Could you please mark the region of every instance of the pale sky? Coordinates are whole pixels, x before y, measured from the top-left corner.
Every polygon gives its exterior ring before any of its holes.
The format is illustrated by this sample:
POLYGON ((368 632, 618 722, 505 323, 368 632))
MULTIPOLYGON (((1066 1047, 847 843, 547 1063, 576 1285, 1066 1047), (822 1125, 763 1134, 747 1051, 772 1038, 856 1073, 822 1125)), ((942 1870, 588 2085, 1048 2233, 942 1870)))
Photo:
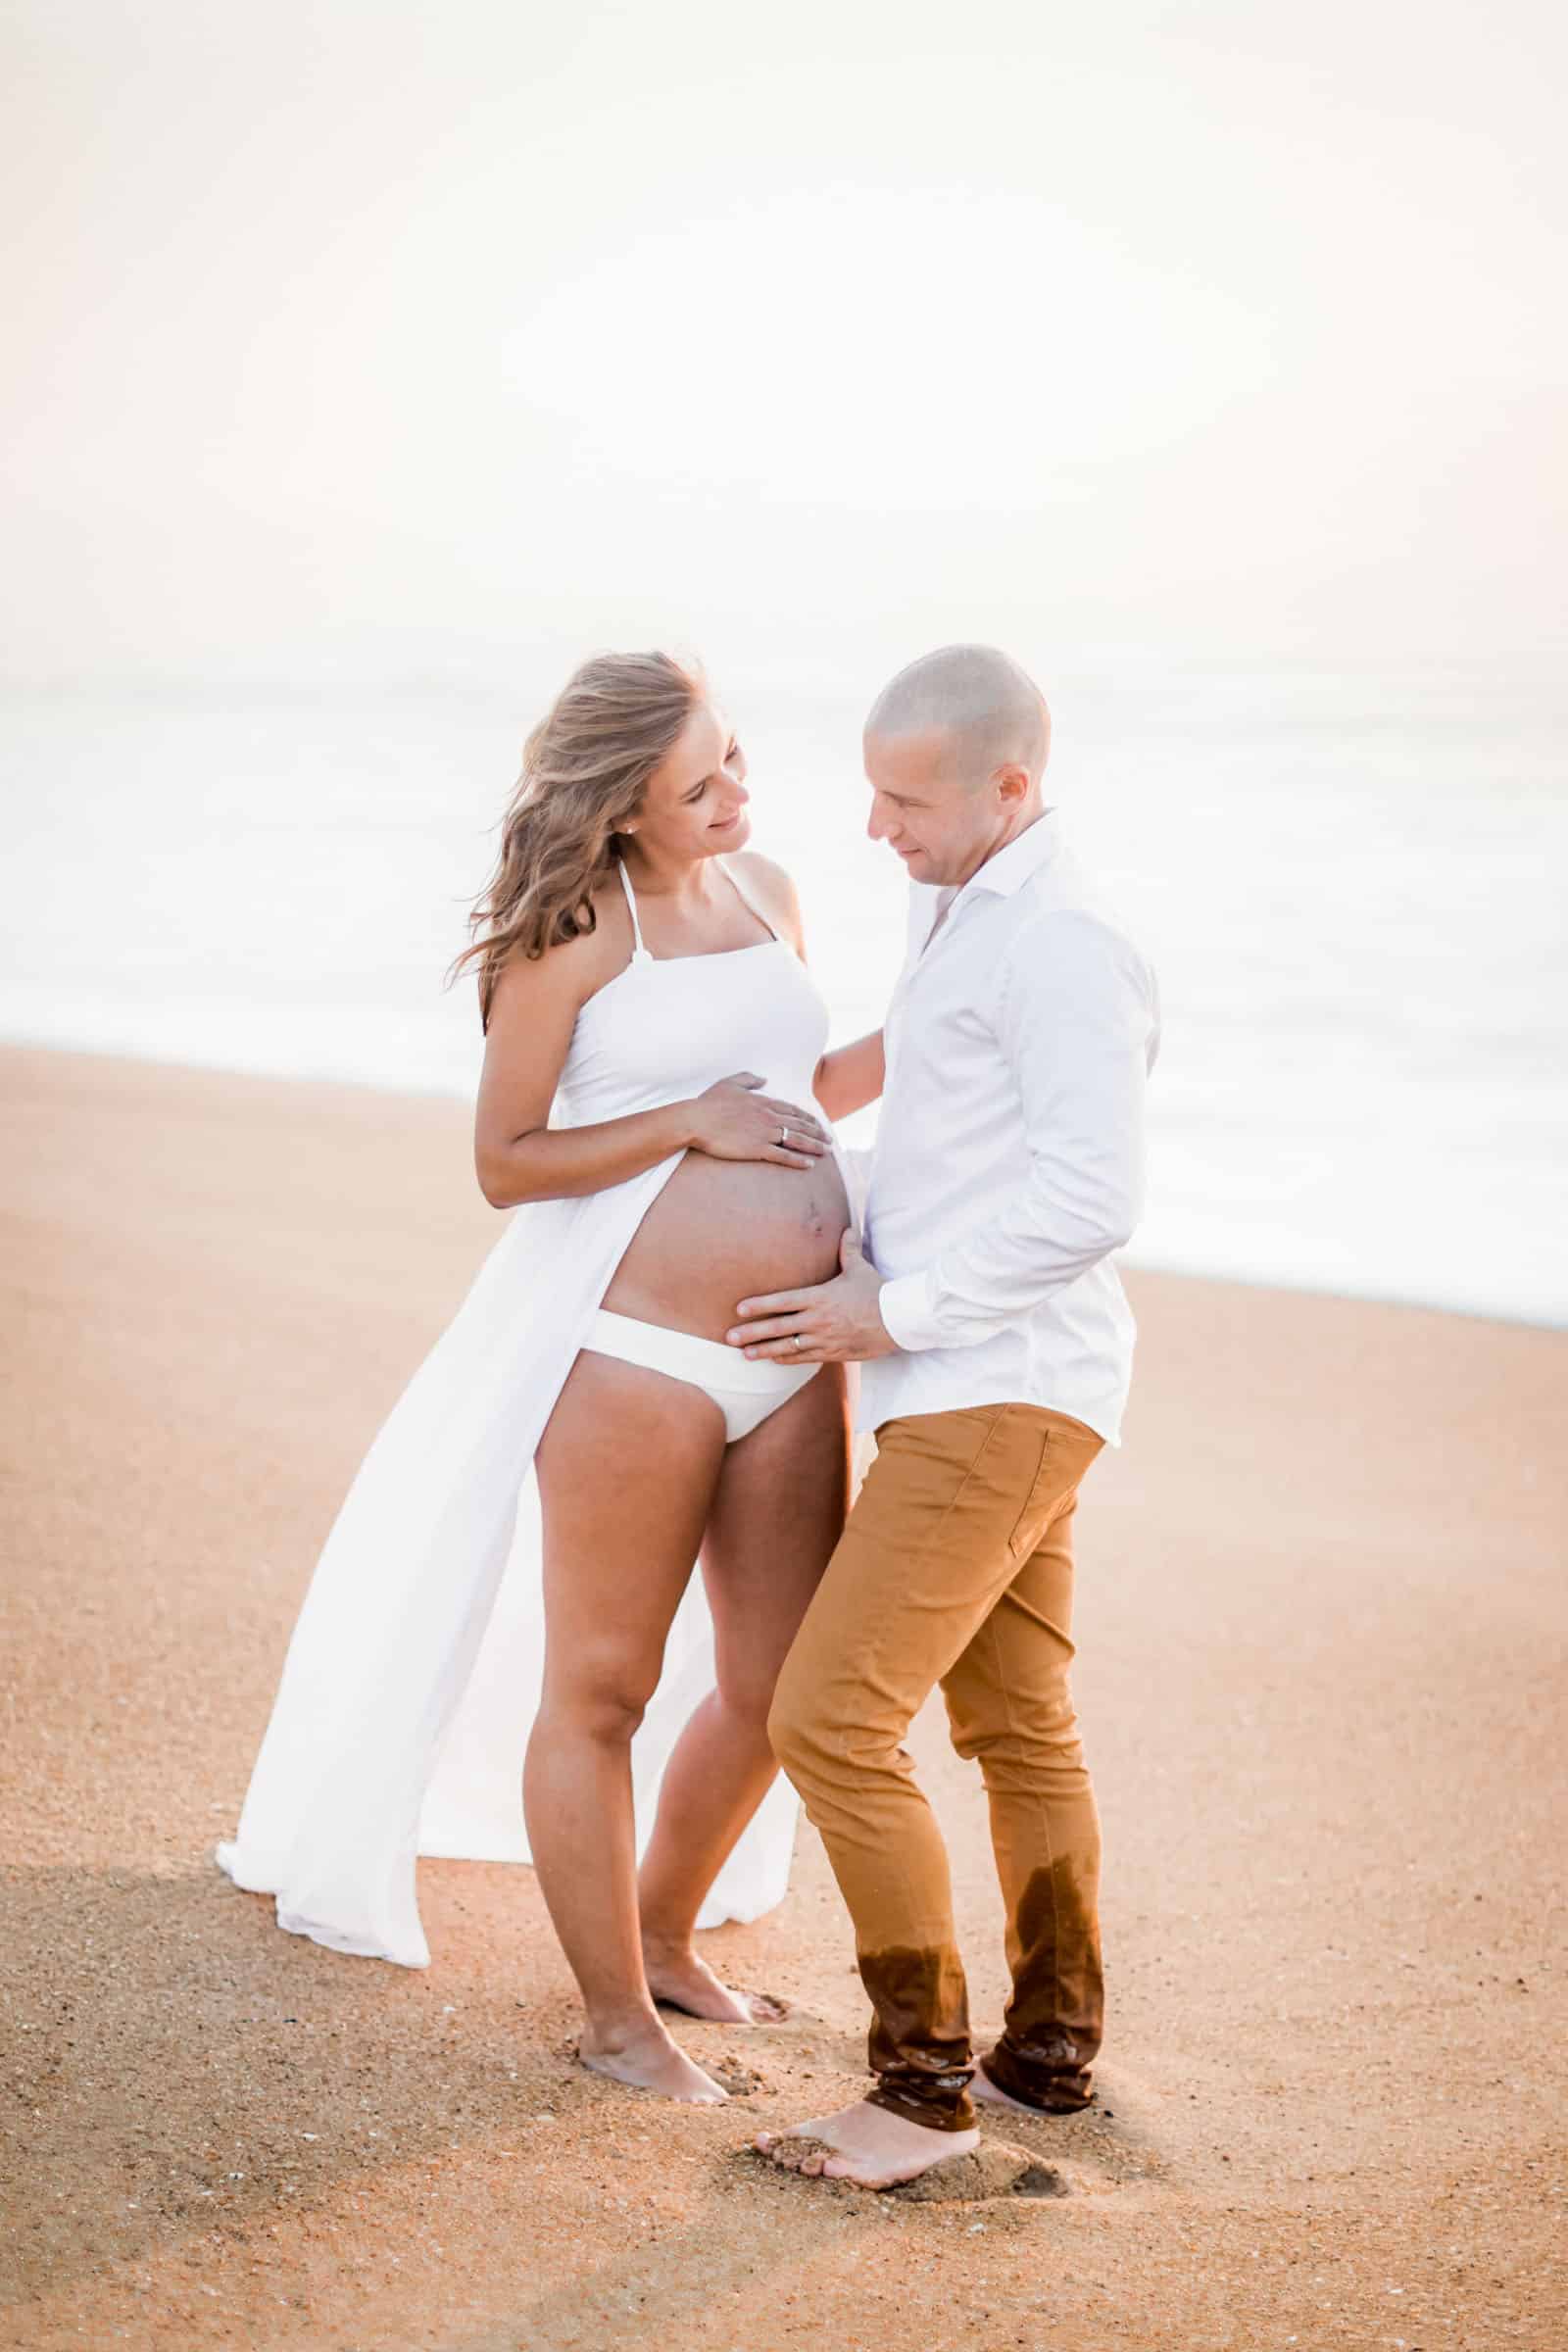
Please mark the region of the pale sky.
POLYGON ((1377 662, 1543 652, 1563 625, 1563 13, 1560 7, 1341 0, 1287 6, 811 1, 764 11, 706 0, 599 8, 519 0, 276 0, 249 9, 186 0, 8 0, 4 24, 6 667, 16 679, 505 680, 519 646, 534 660, 612 642, 695 644, 722 673, 828 674, 851 637, 858 680, 942 638, 983 636, 1067 662, 1131 647, 1185 660, 1377 662))

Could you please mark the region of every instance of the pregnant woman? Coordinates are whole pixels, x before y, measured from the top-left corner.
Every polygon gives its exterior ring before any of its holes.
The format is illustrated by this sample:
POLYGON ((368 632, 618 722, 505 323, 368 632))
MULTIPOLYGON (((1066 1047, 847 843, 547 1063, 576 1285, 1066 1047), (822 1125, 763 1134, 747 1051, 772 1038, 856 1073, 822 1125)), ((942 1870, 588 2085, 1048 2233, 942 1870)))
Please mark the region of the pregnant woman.
POLYGON ((744 758, 700 676, 657 654, 600 657, 579 669, 531 739, 472 947, 487 1045, 476 1117, 476 1169, 488 1200, 515 1211, 463 1307, 380 1431, 334 1526, 300 1615, 236 1838, 218 1857, 239 1886, 276 1894, 278 1924, 339 1949, 423 1966, 429 1957, 415 1898, 416 1852, 531 1858, 585 2005, 580 2057, 595 2070, 687 2101, 725 2095, 667 2034, 655 2003, 739 2023, 779 2013, 719 1984, 693 1948, 697 1925, 758 1915, 784 1892, 796 1815, 764 1735, 773 1682, 844 1522, 850 1470, 842 1369, 749 1361, 722 1342, 740 1297, 819 1281, 834 1272, 851 1215, 842 1160, 815 1108, 840 1117, 881 1093, 880 1034, 827 1054, 825 1008, 803 964, 797 903, 786 875, 749 852, 744 758), (514 1789, 525 1737, 524 1837, 514 1789))

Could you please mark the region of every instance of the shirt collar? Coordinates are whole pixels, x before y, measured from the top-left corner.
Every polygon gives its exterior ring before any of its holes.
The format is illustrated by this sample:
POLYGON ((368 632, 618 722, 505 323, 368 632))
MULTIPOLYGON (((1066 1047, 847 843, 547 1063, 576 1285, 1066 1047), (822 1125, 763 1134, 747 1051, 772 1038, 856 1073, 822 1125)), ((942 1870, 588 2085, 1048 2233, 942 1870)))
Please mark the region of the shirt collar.
POLYGON ((982 864, 964 887, 965 891, 988 891, 1003 898, 1013 895, 1060 851, 1062 844, 1058 814, 1054 808, 1048 808, 1034 822, 982 864))

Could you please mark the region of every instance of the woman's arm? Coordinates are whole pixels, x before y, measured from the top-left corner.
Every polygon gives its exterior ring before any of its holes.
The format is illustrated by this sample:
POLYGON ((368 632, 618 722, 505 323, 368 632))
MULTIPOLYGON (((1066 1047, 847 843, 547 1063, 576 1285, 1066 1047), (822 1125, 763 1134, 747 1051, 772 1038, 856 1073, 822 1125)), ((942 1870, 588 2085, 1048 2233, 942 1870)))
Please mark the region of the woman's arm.
POLYGON ((739 1072, 691 1099, 617 1119, 579 1127, 550 1128, 550 1113, 581 1005, 602 980, 603 951, 590 936, 550 950, 534 961, 518 958, 500 976, 493 999, 475 1115, 475 1169, 480 1188, 493 1206, 507 1207, 541 1199, 581 1197, 629 1180, 675 1152, 691 1148, 732 1159, 763 1159, 798 1169, 809 1169, 828 1148, 825 1133, 808 1109, 763 1096, 756 1073, 739 1072), (784 1124, 791 1130, 791 1148, 779 1147, 778 1134, 784 1124))
MULTIPOLYGON (((839 1120, 881 1098, 885 1077, 882 1030, 876 1031, 822 1055, 813 1074, 813 1095, 830 1120, 839 1120)), ((785 869, 755 852, 742 853, 752 882, 767 894, 788 938, 804 963, 807 959, 802 911, 794 882, 785 869)))

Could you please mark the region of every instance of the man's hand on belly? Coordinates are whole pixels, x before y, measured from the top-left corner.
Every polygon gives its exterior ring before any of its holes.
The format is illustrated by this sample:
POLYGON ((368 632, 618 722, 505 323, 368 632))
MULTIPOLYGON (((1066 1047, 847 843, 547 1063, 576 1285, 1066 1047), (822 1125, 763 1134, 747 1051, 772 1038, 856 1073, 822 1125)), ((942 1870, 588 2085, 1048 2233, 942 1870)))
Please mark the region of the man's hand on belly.
POLYGON ((725 1338, 752 1358, 807 1363, 863 1360, 896 1352, 896 1345, 882 1321, 878 1303, 884 1280, 864 1256, 852 1232, 846 1231, 840 1249, 842 1274, 823 1285, 741 1300, 736 1310, 738 1321, 725 1338))

